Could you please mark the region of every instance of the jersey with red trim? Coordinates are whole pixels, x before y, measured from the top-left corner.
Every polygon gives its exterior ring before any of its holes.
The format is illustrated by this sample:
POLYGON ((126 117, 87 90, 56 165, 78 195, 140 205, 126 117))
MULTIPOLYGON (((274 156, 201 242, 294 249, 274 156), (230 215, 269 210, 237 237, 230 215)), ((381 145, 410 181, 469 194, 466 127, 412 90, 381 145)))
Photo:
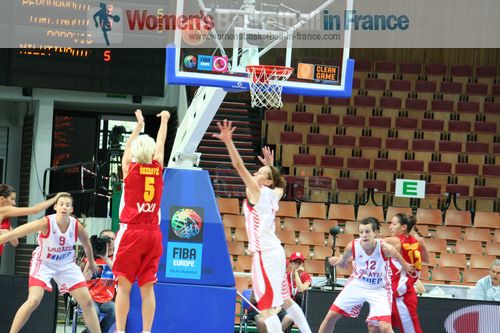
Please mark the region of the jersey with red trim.
POLYGON ((390 288, 390 276, 391 272, 389 266, 389 262, 383 253, 382 247, 380 239, 376 239, 376 244, 373 252, 369 255, 364 251, 360 243, 360 239, 355 239, 352 244, 353 270, 349 280, 355 282, 362 287, 369 289, 390 288))
POLYGON ((399 297, 405 294, 409 290, 413 290, 415 283, 419 277, 419 273, 422 267, 421 250, 420 245, 417 239, 410 235, 401 235, 399 236, 401 247, 401 255, 405 261, 414 266, 417 274, 409 275, 402 271, 402 266, 397 260, 391 260, 392 280, 392 286, 395 297, 399 297))
POLYGON ((124 180, 120 205, 120 222, 128 224, 160 224, 160 206, 163 187, 162 167, 158 161, 153 160, 151 164, 144 164, 132 162, 129 167, 129 172, 127 176, 124 180))
MULTIPOLYGON (((2 220, 0 224, 0 229, 4 229, 9 230, 11 226, 10 224, 10 220, 7 218, 6 218, 2 220)), ((5 243, 1 245, 0 246, 0 256, 2 255, 4 248, 4 246, 7 244, 5 243)))
POLYGON ((281 243, 275 233, 275 225, 274 221, 276 213, 278 209, 279 195, 271 189, 267 187, 261 187, 260 196, 258 201, 253 207, 246 199, 243 205, 243 209, 245 217, 245 221, 246 229, 249 241, 248 249, 252 253, 256 251, 261 251, 267 249, 273 249, 281 247, 281 243))
POLYGON ((56 220, 56 214, 45 216, 48 225, 47 234, 38 233, 38 242, 39 246, 33 251, 33 259, 42 261, 43 262, 50 266, 56 266, 58 267, 75 261, 75 255, 74 246, 77 240, 78 234, 78 222, 76 218, 69 216, 69 226, 64 233, 60 230, 56 220))

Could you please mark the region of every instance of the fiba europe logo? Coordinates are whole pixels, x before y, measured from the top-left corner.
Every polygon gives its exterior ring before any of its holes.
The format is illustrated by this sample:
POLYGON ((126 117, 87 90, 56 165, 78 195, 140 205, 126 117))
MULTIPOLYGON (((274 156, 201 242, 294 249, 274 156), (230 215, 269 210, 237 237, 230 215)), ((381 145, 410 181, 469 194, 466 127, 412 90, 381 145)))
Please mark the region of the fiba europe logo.
POLYGON ((187 239, 191 239, 199 234, 201 230, 202 226, 202 220, 196 211, 187 208, 183 208, 176 211, 173 215, 171 219, 171 227, 176 236, 180 238, 187 239))

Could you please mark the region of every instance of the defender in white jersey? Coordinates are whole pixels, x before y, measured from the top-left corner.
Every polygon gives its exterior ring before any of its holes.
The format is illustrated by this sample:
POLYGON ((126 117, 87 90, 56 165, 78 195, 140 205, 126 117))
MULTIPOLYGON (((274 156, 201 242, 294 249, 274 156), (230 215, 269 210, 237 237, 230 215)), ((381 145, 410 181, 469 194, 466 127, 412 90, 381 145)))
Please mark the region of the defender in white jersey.
POLYGON ((20 331, 42 299, 45 290, 52 291, 50 281, 52 278, 56 282, 61 293, 69 292, 81 306, 83 311, 83 316, 87 326, 92 333, 101 332, 98 319, 87 286, 84 276, 75 262, 75 252, 73 248, 78 238, 81 243, 88 259, 90 271, 96 272, 98 268, 94 260, 92 248, 87 234, 84 228, 75 218, 70 216, 73 211, 71 194, 63 193, 57 196, 54 207, 56 214, 47 216, 38 220, 23 225, 7 233, 0 236, 0 244, 15 238, 19 238, 32 233, 38 232, 38 240, 39 246, 34 250, 30 268, 29 289, 28 299, 18 310, 11 326, 10 333, 16 333, 20 331))
POLYGON ((275 214, 278 209, 278 203, 283 194, 283 189, 285 182, 278 169, 272 166, 274 158, 273 153, 267 148, 263 149, 264 158, 260 158, 264 165, 253 175, 247 170, 232 140, 232 134, 236 128, 232 126, 231 122, 224 120, 223 124, 217 123, 220 133, 213 136, 224 142, 228 150, 233 166, 241 177, 246 186, 246 198, 243 207, 249 241, 249 251, 253 254, 252 273, 253 289, 259 310, 269 333, 275 333, 282 332, 280 321, 277 314, 282 306, 297 325, 302 333, 312 332, 300 307, 291 299, 286 279, 286 256, 280 241, 275 234, 275 214))
POLYGON ((391 322, 392 291, 391 286, 390 270, 388 258, 392 257, 399 261, 407 272, 414 270, 401 256, 392 245, 385 243, 379 239, 375 239, 375 232, 380 229, 380 224, 375 218, 369 217, 361 221, 359 226, 360 238, 354 240, 348 244, 342 257, 333 257, 329 259, 331 266, 339 265, 346 269, 349 258, 353 257, 353 271, 346 285, 335 300, 320 327, 319 333, 333 333, 337 320, 344 316, 357 318, 365 301, 369 303, 370 311, 366 321, 372 325, 379 326, 381 332, 386 333, 393 332, 391 322))

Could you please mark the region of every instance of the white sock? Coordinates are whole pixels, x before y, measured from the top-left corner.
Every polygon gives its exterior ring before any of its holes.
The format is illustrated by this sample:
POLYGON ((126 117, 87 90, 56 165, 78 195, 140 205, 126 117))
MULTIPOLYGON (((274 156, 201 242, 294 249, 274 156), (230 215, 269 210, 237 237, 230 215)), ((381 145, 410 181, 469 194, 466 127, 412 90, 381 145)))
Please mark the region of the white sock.
POLYGON ((274 315, 269 317, 264 321, 267 329, 268 333, 282 333, 281 324, 281 323, 278 316, 276 315, 274 315))
POLYGON ((293 305, 286 309, 285 309, 299 329, 301 333, 312 333, 312 332, 308 324, 304 314, 300 307, 295 303, 293 303, 293 305))
POLYGON ((116 333, 127 333, 124 331, 116 331, 116 333))
POLYGON ((151 333, 151 331, 143 331, 143 333, 151 333))

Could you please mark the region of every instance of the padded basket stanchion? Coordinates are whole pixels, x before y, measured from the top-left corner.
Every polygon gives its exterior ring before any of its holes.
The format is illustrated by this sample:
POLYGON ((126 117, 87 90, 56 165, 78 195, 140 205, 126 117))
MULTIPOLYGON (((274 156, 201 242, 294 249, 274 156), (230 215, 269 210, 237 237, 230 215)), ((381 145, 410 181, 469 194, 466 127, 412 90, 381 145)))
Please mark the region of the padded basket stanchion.
POLYGON ((293 68, 284 66, 256 65, 245 66, 248 73, 252 107, 263 107, 268 109, 277 108, 281 108, 283 104, 281 99, 283 84, 283 82, 287 80, 293 72, 293 68))

